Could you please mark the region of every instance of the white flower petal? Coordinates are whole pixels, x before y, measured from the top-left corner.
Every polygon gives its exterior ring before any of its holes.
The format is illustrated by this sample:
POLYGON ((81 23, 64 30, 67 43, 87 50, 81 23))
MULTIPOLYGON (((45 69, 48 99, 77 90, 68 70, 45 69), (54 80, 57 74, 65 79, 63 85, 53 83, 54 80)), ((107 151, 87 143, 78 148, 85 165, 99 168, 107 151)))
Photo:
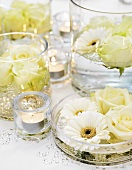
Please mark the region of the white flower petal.
POLYGON ((91 99, 85 98, 78 98, 80 99, 76 99, 72 101, 70 101, 64 105, 64 106, 60 113, 61 113, 60 117, 64 117, 68 122, 71 118, 71 117, 76 116, 77 112, 79 115, 79 111, 81 114, 81 112, 86 111, 97 111, 97 107, 95 102, 90 100, 91 99))
POLYGON ((82 113, 75 117, 75 116, 71 118, 71 121, 70 119, 68 123, 67 121, 67 127, 66 125, 64 133, 68 136, 71 137, 71 140, 74 139, 71 146, 71 142, 66 140, 65 142, 72 147, 74 147, 76 150, 79 149, 84 151, 87 150, 91 151, 98 148, 99 147, 95 147, 91 144, 99 144, 101 140, 107 140, 111 137, 109 137, 109 132, 110 131, 106 130, 107 124, 106 126, 105 116, 97 112, 87 111, 86 112, 82 112, 82 113), (89 127, 94 128, 96 129, 96 133, 95 136, 94 136, 89 139, 85 137, 85 138, 81 136, 81 132, 82 128, 87 128, 89 127), (86 143, 83 144, 78 142, 81 141, 86 143), (98 120, 100 121, 97 121, 98 120), (75 140, 77 141, 74 141, 75 140))
POLYGON ((112 32, 104 27, 99 27, 95 29, 90 29, 87 31, 83 32, 77 40, 76 40, 73 49, 74 47, 74 50, 82 54, 83 53, 88 53, 95 52, 97 48, 99 45, 100 44, 108 38, 111 34, 110 32, 112 32))

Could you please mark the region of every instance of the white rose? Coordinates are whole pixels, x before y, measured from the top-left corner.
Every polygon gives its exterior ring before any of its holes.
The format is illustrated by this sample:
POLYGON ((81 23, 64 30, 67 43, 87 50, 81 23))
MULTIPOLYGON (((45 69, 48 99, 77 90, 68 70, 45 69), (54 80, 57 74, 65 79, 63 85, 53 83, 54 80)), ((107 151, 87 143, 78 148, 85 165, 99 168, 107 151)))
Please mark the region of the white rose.
POLYGON ((27 31, 36 33, 40 33, 49 32, 47 31, 51 30, 51 26, 50 19, 51 19, 50 14, 50 5, 48 2, 47 4, 43 5, 45 4, 29 4, 25 10, 24 12, 27 19, 28 19, 29 23, 27 30, 27 31))
POLYGON ((6 62, 0 61, 0 86, 5 86, 11 84, 13 80, 13 76, 12 72, 11 68, 12 70, 12 64, 5 61, 6 62))
MULTIPOLYGON (((27 23, 28 21, 27 20, 23 14, 23 13, 21 9, 13 9, 6 11, 4 15, 3 24, 3 28, 5 32, 18 32, 25 31, 25 26, 29 23, 27 23)), ((11 37, 12 39, 16 39, 21 37, 23 37, 19 34, 15 35, 12 35, 11 37)))
POLYGON ((13 70, 14 76, 14 83, 16 84, 17 88, 18 88, 24 91, 31 90, 29 91, 33 90, 40 91, 43 89, 44 85, 47 85, 49 82, 49 73, 47 69, 45 68, 39 67, 38 63, 34 62, 23 62, 19 63, 15 63, 12 70, 13 70))
POLYGON ((108 127, 110 132, 114 134, 115 137, 121 140, 131 140, 132 138, 132 105, 127 105, 129 106, 121 106, 117 108, 113 109, 115 110, 110 110, 106 115, 106 119, 108 127))
POLYGON ((31 90, 41 91, 43 88, 45 84, 46 86, 49 82, 49 73, 45 65, 45 61, 43 60, 41 54, 40 56, 38 55, 42 52, 41 51, 40 49, 35 47, 35 45, 15 45, 10 48, 10 52, 12 59, 12 60, 16 60, 16 62, 14 62, 12 70, 14 75, 14 83, 17 87, 18 88, 24 91, 31 90))
POLYGON ((10 49, 10 54, 13 60, 19 60, 23 59, 21 60, 29 58, 34 57, 40 54, 41 52, 39 49, 34 47, 35 46, 27 45, 13 45, 15 46, 11 46, 10 49))
POLYGON ((129 37, 125 37, 116 35, 111 37, 100 47, 99 47, 98 51, 98 55, 99 55, 106 66, 112 68, 123 68, 128 67, 132 65, 132 48, 131 39, 129 37))
POLYGON ((101 89, 96 92, 95 93, 93 97, 92 96, 92 100, 93 100, 97 103, 98 111, 103 114, 105 114, 112 108, 122 105, 128 105, 132 102, 131 100, 131 96, 128 91, 129 90, 125 89, 110 87, 109 86, 104 89, 101 89))

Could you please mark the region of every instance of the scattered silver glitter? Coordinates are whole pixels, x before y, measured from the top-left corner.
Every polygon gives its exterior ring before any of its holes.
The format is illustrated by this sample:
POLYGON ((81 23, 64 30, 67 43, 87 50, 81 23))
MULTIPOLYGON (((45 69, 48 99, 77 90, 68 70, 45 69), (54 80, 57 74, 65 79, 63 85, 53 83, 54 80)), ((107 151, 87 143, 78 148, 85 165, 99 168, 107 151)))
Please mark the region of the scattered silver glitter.
POLYGON ((10 129, 9 131, 1 130, 0 133, 0 147, 4 146, 2 145, 7 145, 13 142, 17 142, 18 140, 18 138, 16 137, 14 129, 10 129))
POLYGON ((43 149, 37 154, 40 158, 43 164, 45 165, 49 165, 53 164, 52 165, 56 164, 65 166, 74 165, 79 166, 81 170, 113 170, 111 169, 118 170, 131 170, 132 164, 132 163, 130 163, 126 165, 121 165, 110 167, 104 167, 94 166, 86 164, 84 164, 78 161, 78 162, 74 160, 71 159, 64 154, 55 144, 53 140, 53 138, 51 134, 50 136, 47 136, 49 137, 45 139, 45 144, 43 145, 43 149))
MULTIPOLYGON (((91 165, 81 163, 73 160, 68 157, 59 149, 58 148, 55 144, 53 140, 52 134, 50 134, 47 138, 43 139, 45 140, 42 150, 36 154, 40 157, 40 158, 43 164, 46 165, 54 165, 54 164, 66 166, 72 165, 79 166, 81 170, 115 170, 131 170, 132 164, 132 163, 121 165, 116 166, 112 167, 105 167, 89 166, 91 165)), ((10 144, 14 142, 18 142, 19 139, 16 137, 14 129, 10 129, 9 131, 0 130, 0 147, 10 144)), ((32 141, 27 141, 30 142, 32 141)))

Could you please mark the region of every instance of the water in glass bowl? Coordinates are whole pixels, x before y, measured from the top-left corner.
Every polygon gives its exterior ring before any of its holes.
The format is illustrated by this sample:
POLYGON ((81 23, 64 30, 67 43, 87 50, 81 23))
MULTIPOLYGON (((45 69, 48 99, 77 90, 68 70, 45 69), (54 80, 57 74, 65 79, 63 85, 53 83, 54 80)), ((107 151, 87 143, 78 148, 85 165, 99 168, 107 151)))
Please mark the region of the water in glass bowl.
POLYGON ((79 1, 71 0, 70 3, 70 13, 71 25, 73 25, 75 21, 75 16, 78 16, 80 22, 78 22, 79 30, 74 31, 71 26, 72 35, 71 37, 72 51, 72 69, 71 73, 72 79, 72 84, 75 89, 78 90, 82 89, 86 91, 90 88, 103 88, 107 86, 111 86, 115 87, 126 88, 130 91, 132 91, 132 44, 132 5, 127 5, 122 3, 118 0, 111 0, 107 1, 101 0, 94 0, 84 1, 78 0, 79 1))

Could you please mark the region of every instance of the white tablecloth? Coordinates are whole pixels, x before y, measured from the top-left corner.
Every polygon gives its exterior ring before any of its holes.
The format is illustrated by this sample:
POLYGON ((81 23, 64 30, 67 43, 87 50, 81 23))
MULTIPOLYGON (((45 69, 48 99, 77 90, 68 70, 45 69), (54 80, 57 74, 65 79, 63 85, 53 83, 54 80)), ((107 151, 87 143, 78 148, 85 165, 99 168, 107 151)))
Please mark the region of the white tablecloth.
MULTIPOLYGON (((62 153, 55 145, 52 138, 52 134, 51 134, 46 138, 38 143, 29 141, 24 141, 16 138, 15 134, 14 133, 14 123, 9 121, 1 120, 0 121, 0 170, 46 170, 62 169, 65 170, 88 170, 103 169, 101 168, 96 168, 96 167, 83 164, 73 161, 62 153)), ((63 88, 59 89, 53 89, 52 94, 52 99, 53 103, 55 103, 65 96, 73 92, 74 92, 70 84, 70 82, 68 85, 63 88)), ((66 0, 53 0, 52 3, 52 10, 53 14, 60 11, 67 10, 68 10, 68 1, 66 0)), ((106 169, 113 170, 111 169, 122 170, 130 170, 132 169, 132 165, 128 164, 123 165, 112 168, 112 167, 106 169)))
MULTIPOLYGON (((52 138, 52 134, 50 133, 48 137, 38 143, 30 141, 24 141, 20 139, 17 139, 13 129, 14 129, 14 123, 10 121, 8 121, 0 120, 0 170, 45 170, 43 169, 50 170, 59 169, 59 170, 63 169, 64 170, 97 170, 95 169, 101 170, 105 170, 106 169, 105 168, 90 166, 85 164, 82 164, 72 160, 63 154, 56 146, 52 138)), ((68 85, 63 88, 59 89, 53 89, 52 99, 53 103, 55 103, 65 96, 73 92, 74 92, 70 84, 70 82, 68 85)), ((131 170, 132 168, 132 164, 125 164, 123 165, 112 168, 113 167, 107 167, 106 170, 131 170)))

